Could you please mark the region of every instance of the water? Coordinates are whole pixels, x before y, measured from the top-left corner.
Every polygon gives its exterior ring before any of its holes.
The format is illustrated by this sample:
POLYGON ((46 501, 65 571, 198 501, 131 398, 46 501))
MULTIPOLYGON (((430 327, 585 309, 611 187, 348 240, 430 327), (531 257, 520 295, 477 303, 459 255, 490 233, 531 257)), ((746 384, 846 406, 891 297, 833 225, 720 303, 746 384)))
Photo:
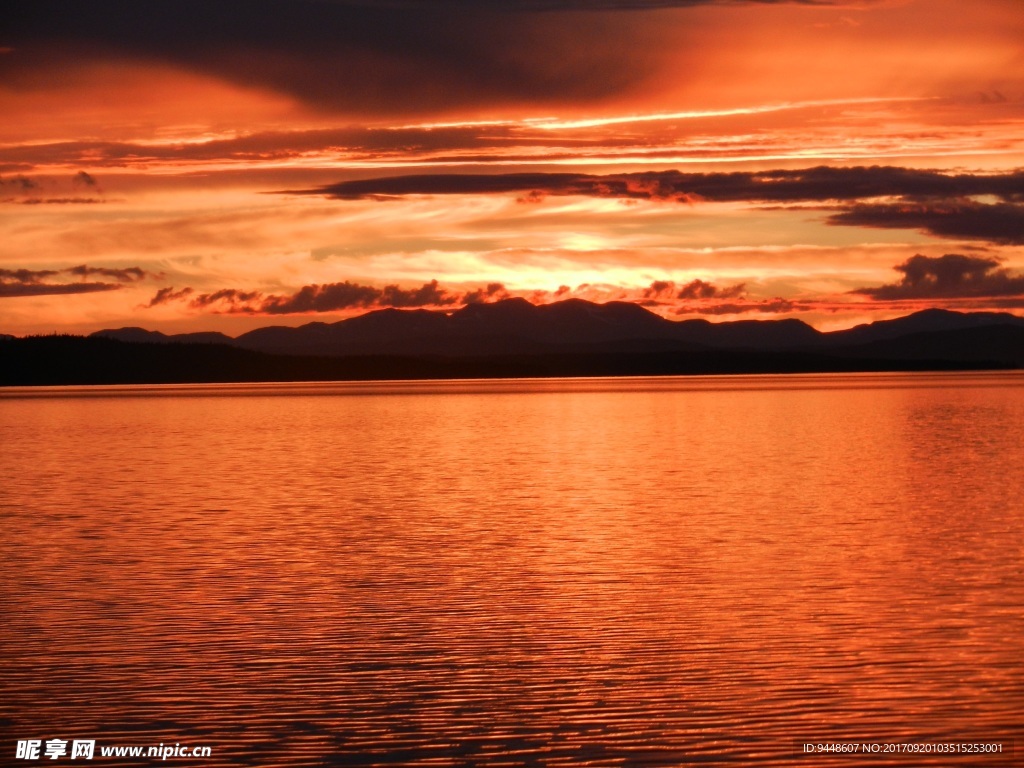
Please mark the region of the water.
POLYGON ((213 756, 168 761, 209 766, 401 765, 406 766, 1012 764, 1005 747, 1024 732, 1024 374, 945 374, 17 389, 0 390, 2 554, 0 588, 6 618, 0 641, 0 709, 8 758, 17 739, 95 739, 100 764, 141 764, 99 756, 99 745, 209 745, 213 756), (1003 758, 800 756, 799 743, 845 740, 1004 742, 1003 758))

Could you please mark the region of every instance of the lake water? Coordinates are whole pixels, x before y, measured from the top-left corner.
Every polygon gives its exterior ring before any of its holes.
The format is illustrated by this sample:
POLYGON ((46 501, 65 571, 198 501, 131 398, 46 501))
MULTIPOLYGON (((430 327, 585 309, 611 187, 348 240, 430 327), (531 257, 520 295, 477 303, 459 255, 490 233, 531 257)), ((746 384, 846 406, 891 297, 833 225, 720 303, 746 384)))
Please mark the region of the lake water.
POLYGON ((962 765, 1013 764, 1024 744, 1024 374, 976 373, 13 389, 0 390, 3 631, 0 635, 0 705, 7 761, 19 739, 95 739, 98 765, 155 764, 100 756, 100 745, 209 745, 212 757, 168 759, 176 765, 345 766, 962 765), (1002 742, 1002 757, 801 755, 801 743, 842 742, 1002 742))

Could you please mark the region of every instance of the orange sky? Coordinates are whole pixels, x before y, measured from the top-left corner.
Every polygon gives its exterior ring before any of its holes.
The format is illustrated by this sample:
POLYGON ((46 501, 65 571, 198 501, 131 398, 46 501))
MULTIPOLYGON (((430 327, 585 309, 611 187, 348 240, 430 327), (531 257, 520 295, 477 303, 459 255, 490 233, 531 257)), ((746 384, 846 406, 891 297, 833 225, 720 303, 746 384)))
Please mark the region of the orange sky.
POLYGON ((806 3, 693 0, 650 2, 399 0, 152 2, 101 0, 68 8, 55 0, 15 0, 11 26, 0 37, 0 333, 81 332, 131 325, 166 331, 209 329, 235 334, 262 325, 328 321, 388 305, 443 307, 516 295, 543 302, 568 297, 638 300, 669 317, 748 318, 798 317, 826 331, 931 306, 1023 312, 1024 296, 1024 22, 1019 0, 908 0, 806 3))

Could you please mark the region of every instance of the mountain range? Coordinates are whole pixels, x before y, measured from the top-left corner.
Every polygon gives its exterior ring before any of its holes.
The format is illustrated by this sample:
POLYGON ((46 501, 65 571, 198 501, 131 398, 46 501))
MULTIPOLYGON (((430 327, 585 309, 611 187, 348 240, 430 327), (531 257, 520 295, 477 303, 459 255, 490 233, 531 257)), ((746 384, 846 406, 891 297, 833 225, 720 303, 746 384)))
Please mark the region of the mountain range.
POLYGON ((934 309, 825 334, 796 319, 713 323, 698 319, 671 321, 629 302, 596 304, 577 299, 537 306, 520 298, 485 304, 471 304, 453 312, 385 309, 333 323, 313 322, 297 327, 266 326, 234 338, 214 332, 169 335, 140 328, 107 329, 88 336, 0 337, 0 386, 39 385, 524 377, 949 370, 1024 368, 1024 319, 1007 313, 963 313, 934 309))
POLYGON ((312 322, 298 327, 268 326, 232 338, 216 331, 170 335, 138 328, 101 330, 92 336, 132 342, 224 344, 247 350, 274 354, 340 357, 375 355, 465 357, 586 353, 693 352, 713 350, 800 351, 870 357, 989 361, 1024 365, 1024 319, 1008 313, 981 312, 963 313, 938 309, 923 310, 907 316, 824 333, 797 319, 711 323, 702 319, 670 321, 634 303, 616 302, 601 304, 575 299, 538 306, 516 298, 492 303, 470 304, 454 312, 384 309, 332 323, 312 322))

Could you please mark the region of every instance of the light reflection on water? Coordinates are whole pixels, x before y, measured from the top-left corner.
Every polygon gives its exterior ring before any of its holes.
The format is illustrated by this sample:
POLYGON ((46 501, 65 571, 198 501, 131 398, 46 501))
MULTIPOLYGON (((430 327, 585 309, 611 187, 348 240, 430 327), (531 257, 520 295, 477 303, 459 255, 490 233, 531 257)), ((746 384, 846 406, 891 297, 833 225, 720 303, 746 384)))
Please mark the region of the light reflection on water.
MULTIPOLYGON (((4 527, 0 587, 8 619, 0 640, 1 712, 9 738, 95 738, 101 744, 197 743, 214 747, 209 765, 571 765, 792 764, 797 743, 830 740, 1019 740, 1024 728, 1024 375, 1004 373, 129 387, 0 390, 0 431, 5 477, 0 493, 4 527)), ((815 756, 806 765, 858 765, 856 758, 815 756)), ((900 764, 950 764, 951 759, 915 757, 900 764)))

